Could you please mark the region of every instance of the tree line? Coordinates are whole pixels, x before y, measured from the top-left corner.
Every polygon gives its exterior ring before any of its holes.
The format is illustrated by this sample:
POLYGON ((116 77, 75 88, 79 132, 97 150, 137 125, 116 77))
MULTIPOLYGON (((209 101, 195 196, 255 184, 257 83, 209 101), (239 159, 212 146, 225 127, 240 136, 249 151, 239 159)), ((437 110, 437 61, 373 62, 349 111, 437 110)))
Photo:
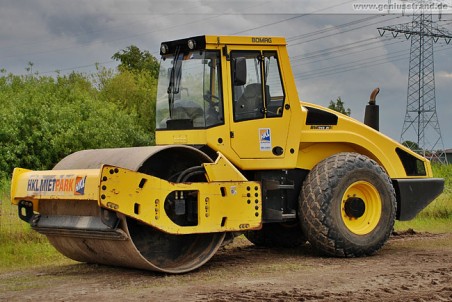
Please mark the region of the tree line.
POLYGON ((96 72, 88 74, 75 72, 66 75, 46 76, 31 72, 26 75, 14 75, 4 70, 0 70, 0 177, 8 177, 15 166, 31 169, 50 169, 65 156, 79 150, 101 148, 152 145, 154 142, 155 118, 155 101, 159 63, 150 53, 132 45, 114 54, 112 58, 119 61, 118 69, 97 68, 96 72))

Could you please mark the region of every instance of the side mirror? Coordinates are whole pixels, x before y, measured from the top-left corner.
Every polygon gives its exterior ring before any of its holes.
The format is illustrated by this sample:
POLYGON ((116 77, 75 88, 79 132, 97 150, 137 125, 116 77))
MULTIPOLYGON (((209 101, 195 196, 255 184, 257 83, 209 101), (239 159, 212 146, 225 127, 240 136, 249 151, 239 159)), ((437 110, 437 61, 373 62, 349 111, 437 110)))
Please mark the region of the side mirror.
POLYGON ((242 86, 246 84, 247 71, 246 64, 246 59, 243 57, 237 57, 232 60, 233 64, 233 80, 234 86, 242 86))

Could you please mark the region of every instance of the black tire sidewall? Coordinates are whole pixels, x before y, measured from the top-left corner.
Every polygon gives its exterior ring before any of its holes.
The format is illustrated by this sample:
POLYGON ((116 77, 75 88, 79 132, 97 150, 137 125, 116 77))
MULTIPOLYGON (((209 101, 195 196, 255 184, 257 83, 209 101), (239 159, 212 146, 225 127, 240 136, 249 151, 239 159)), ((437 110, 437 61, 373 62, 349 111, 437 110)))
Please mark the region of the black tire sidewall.
POLYGON ((299 201, 300 210, 299 214, 302 228, 308 240, 313 246, 326 255, 349 257, 372 255, 381 248, 388 239, 392 231, 395 219, 396 205, 395 192, 390 179, 382 167, 373 160, 363 155, 355 153, 338 153, 324 160, 315 166, 310 172, 303 185, 299 201), (381 216, 375 228, 368 233, 363 235, 356 234, 349 230, 342 219, 342 199, 348 187, 359 181, 364 181, 373 185, 378 192, 381 203, 381 216))
MULTIPOLYGON (((344 244, 355 248, 367 250, 370 247, 378 246, 382 240, 386 241, 392 230, 393 224, 393 199, 390 188, 388 188, 388 184, 380 175, 376 174, 374 170, 364 168, 355 171, 351 171, 341 178, 340 182, 333 188, 332 193, 331 207, 329 207, 330 212, 328 216, 332 218, 332 224, 328 227, 333 228, 337 226, 338 235, 344 239, 344 244), (375 228, 370 233, 363 235, 358 235, 350 231, 345 224, 342 217, 342 198, 347 188, 354 183, 359 181, 366 181, 373 185, 379 193, 381 204, 381 216, 375 228)), ((371 251, 363 251, 366 253, 373 252, 371 247, 371 251)))

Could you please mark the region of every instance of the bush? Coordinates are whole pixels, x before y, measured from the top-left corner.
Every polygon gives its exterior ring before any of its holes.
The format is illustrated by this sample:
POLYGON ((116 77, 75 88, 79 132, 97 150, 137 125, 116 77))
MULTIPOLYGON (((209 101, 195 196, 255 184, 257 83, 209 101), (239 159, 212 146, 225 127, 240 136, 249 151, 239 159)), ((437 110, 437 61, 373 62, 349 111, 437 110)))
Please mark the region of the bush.
POLYGON ((74 73, 67 76, 59 76, 55 79, 51 77, 41 76, 18 76, 10 74, 0 77, 0 102, 3 107, 0 113, 0 177, 11 173, 14 167, 22 167, 32 169, 49 169, 65 156, 76 151, 84 149, 132 146, 148 145, 153 141, 149 128, 149 124, 143 126, 143 120, 152 118, 148 116, 138 116, 135 110, 127 110, 119 105, 117 101, 112 101, 103 96, 103 92, 96 89, 85 75, 74 73))
POLYGON ((145 70, 137 70, 133 71, 125 69, 113 76, 104 71, 97 73, 104 76, 97 82, 101 83, 100 90, 100 98, 105 101, 113 102, 122 110, 137 117, 139 124, 151 133, 155 133, 155 110, 157 79, 153 77, 149 71, 145 70))

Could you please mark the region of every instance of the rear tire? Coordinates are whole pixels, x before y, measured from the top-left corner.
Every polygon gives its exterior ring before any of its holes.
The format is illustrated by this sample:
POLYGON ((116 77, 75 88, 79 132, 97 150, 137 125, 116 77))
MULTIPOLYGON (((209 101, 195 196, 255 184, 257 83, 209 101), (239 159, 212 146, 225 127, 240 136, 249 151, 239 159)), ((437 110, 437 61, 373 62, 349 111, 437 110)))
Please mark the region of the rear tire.
POLYGON ((354 153, 339 153, 324 160, 315 166, 308 175, 303 185, 299 200, 299 215, 302 228, 309 242, 317 249, 327 255, 343 257, 356 257, 374 254, 383 246, 388 239, 392 231, 396 213, 396 202, 395 193, 391 180, 382 167, 373 160, 365 156, 354 153))
POLYGON ((251 242, 257 246, 264 247, 282 247, 291 248, 299 246, 303 244, 307 241, 302 231, 298 222, 293 223, 267 223, 263 225, 262 229, 257 231, 248 231, 244 234, 247 239, 251 242))

